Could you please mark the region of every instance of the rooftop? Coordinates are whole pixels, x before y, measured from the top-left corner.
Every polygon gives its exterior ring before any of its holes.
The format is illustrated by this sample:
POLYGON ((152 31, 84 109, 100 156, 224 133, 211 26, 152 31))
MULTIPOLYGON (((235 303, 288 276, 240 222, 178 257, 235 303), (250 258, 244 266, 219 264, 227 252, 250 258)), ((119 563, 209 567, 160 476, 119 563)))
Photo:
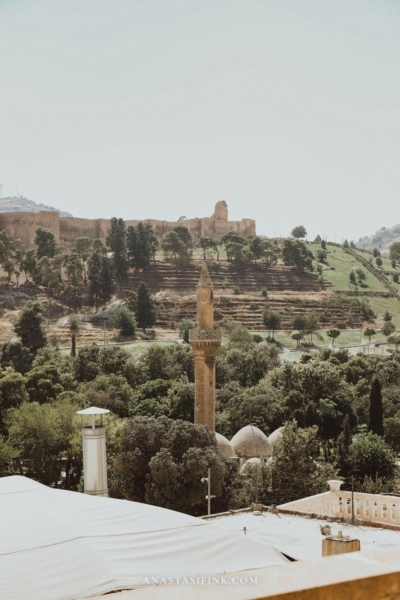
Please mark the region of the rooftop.
POLYGON ((271 545, 285 554, 301 561, 319 559, 322 555, 322 536, 320 530, 320 526, 330 525, 333 533, 337 533, 340 529, 344 535, 359 539, 361 543, 361 550, 397 548, 400 553, 400 532, 376 527, 360 526, 315 519, 304 517, 266 512, 256 516, 250 513, 241 513, 230 516, 216 518, 213 522, 220 526, 242 534, 246 526, 246 535, 251 538, 271 545))

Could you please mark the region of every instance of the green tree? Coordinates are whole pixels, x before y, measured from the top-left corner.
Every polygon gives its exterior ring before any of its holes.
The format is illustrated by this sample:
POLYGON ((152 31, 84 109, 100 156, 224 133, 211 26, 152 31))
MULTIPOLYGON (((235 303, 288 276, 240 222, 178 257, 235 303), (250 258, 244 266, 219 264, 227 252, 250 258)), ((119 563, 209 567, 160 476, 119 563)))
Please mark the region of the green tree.
POLYGON ((149 503, 186 513, 198 515, 206 514, 205 486, 201 479, 207 475, 209 467, 211 471, 212 495, 221 495, 225 474, 225 462, 222 456, 217 450, 215 436, 206 427, 183 421, 173 421, 171 426, 163 441, 163 448, 149 461, 150 479, 146 492, 146 498, 149 503))
POLYGON ((392 482, 396 476, 397 470, 395 459, 395 454, 391 447, 387 444, 381 436, 377 435, 371 431, 366 434, 357 436, 356 440, 351 444, 350 453, 351 468, 358 484, 364 482, 365 478, 370 478, 374 481, 380 478, 385 482, 392 482))
POLYGON ((386 322, 391 322, 392 320, 392 316, 386 308, 386 310, 384 314, 383 320, 386 322))
POLYGON ((64 261, 65 271, 67 278, 68 282, 73 289, 76 294, 76 288, 83 282, 83 278, 84 266, 80 257, 76 252, 70 252, 65 254, 64 261))
POLYGON ((214 251, 217 247, 215 243, 216 242, 213 237, 201 236, 199 242, 199 246, 202 248, 203 252, 203 259, 206 260, 207 251, 214 251))
POLYGON ((18 408, 13 408, 8 411, 7 422, 10 443, 18 452, 19 472, 45 485, 56 487, 66 466, 63 458, 67 457, 71 448, 72 439, 79 430, 79 424, 74 417, 77 407, 67 401, 59 401, 52 404, 24 403, 18 408))
POLYGON ((27 282, 28 280, 28 273, 32 278, 36 274, 36 270, 37 260, 35 255, 35 251, 31 249, 23 253, 20 266, 24 272, 27 282))
POLYGON ((375 247, 373 250, 373 256, 376 258, 380 256, 380 250, 379 252, 378 248, 375 247))
POLYGON ((78 315, 74 314, 70 314, 68 318, 68 327, 71 334, 72 335, 78 334, 80 330, 81 323, 78 315))
POLYGON ((340 336, 340 330, 336 328, 332 328, 332 329, 327 330, 326 335, 332 339, 332 344, 334 347, 335 339, 340 336))
POLYGON ((311 344, 313 341, 313 335, 316 334, 320 326, 319 318, 318 314, 314 312, 311 312, 306 315, 305 333, 310 336, 311 340, 311 344))
POLYGON ((39 301, 28 301, 22 309, 15 323, 14 328, 15 333, 20 337, 23 346, 29 349, 32 354, 36 354, 38 350, 46 345, 46 334, 44 328, 43 307, 39 301))
POLYGON ((116 289, 114 275, 113 263, 111 261, 105 254, 101 258, 101 266, 99 274, 98 285, 98 297, 102 303, 105 308, 106 303, 110 300, 116 289))
POLYGON ((294 330, 291 334, 291 339, 295 340, 297 343, 297 347, 301 346, 300 345, 300 341, 304 338, 304 334, 303 331, 294 330))
POLYGON ((0 364, 2 368, 11 367, 17 372, 23 374, 30 370, 33 358, 33 357, 28 348, 24 347, 22 343, 16 340, 17 341, 8 341, 3 344, 0 349, 0 364))
POLYGON ((335 472, 332 466, 321 461, 320 454, 320 445, 317 427, 301 429, 295 421, 285 422, 280 442, 275 446, 273 461, 269 467, 270 475, 266 491, 272 504, 279 504, 320 493, 326 490, 328 479, 334 476, 335 472), (272 484, 272 469, 274 476, 274 480, 272 484))
POLYGON ((301 225, 299 226, 294 227, 291 233, 291 236, 297 239, 304 238, 307 236, 307 232, 305 227, 301 225))
POLYGON ((271 333, 272 330, 272 337, 274 340, 274 335, 275 331, 280 329, 281 325, 282 318, 279 312, 274 310, 266 310, 263 314, 263 322, 265 326, 271 333))
POLYGON ((389 250, 390 254, 390 258, 395 260, 396 261, 400 261, 400 242, 393 242, 390 247, 389 250))
POLYGON ((383 261, 381 257, 379 257, 381 256, 377 257, 375 262, 378 267, 382 267, 383 263, 383 261))
POLYGON ((122 336, 134 336, 136 329, 136 325, 135 314, 129 310, 126 306, 119 306, 114 310, 113 310, 110 316, 110 322, 114 328, 118 330, 122 336))
POLYGON ((371 338, 377 333, 374 327, 368 327, 364 330, 363 334, 366 338, 367 336, 369 340, 369 343, 371 343, 371 338))
POLYGON ((183 225, 178 225, 174 227, 173 231, 177 233, 182 242, 188 249, 192 247, 193 246, 193 242, 191 234, 188 228, 183 225))
POLYGON ((37 247, 36 253, 38 260, 45 256, 52 258, 54 257, 56 249, 56 242, 54 234, 47 230, 43 228, 39 227, 36 231, 34 242, 37 247))
POLYGON ((367 278, 367 276, 364 270, 360 268, 357 268, 356 271, 358 281, 361 285, 367 278))
POLYGON ((357 285, 356 274, 352 269, 349 274, 349 279, 350 285, 356 286, 357 285))
POLYGON ((107 237, 106 241, 113 254, 113 263, 116 277, 119 284, 125 279, 128 269, 127 248, 126 231, 124 219, 113 217, 110 221, 110 232, 107 237))
POLYGON ((389 338, 396 330, 396 327, 394 323, 390 321, 386 321, 383 326, 381 330, 384 336, 389 338))
POLYGON ((16 265, 15 261, 12 257, 8 257, 2 262, 2 266, 4 270, 7 274, 7 285, 11 284, 10 283, 11 278, 15 271, 16 265))
POLYGON ((155 324, 156 320, 156 312, 155 308, 154 303, 150 295, 148 288, 146 284, 142 282, 139 285, 137 295, 137 304, 136 317, 138 325, 144 332, 146 328, 151 327, 155 324))
POLYGON ((384 420, 384 424, 385 440, 392 448, 396 453, 400 452, 400 417, 389 417, 384 420))
POLYGON ((61 374, 57 366, 51 363, 47 363, 44 365, 35 367, 25 375, 26 389, 29 395, 31 402, 37 402, 41 404, 53 401, 64 389, 61 383, 61 374))
POLYGON ((92 381, 81 384, 79 389, 87 401, 88 405, 98 405, 111 411, 120 417, 125 418, 129 415, 134 404, 134 393, 131 387, 123 376, 111 374, 105 375, 101 374, 92 381))
POLYGON ((89 282, 88 291, 88 301, 91 306, 95 306, 97 311, 99 305, 101 293, 100 286, 100 275, 102 268, 102 258, 101 254, 97 252, 93 252, 88 261, 88 278, 89 282))
POLYGON ((178 326, 180 338, 184 340, 187 344, 189 341, 189 331, 190 329, 194 329, 196 326, 194 322, 191 320, 186 318, 181 320, 178 326))
POLYGON ((171 230, 165 237, 161 245, 162 248, 166 257, 173 258, 176 265, 178 260, 183 260, 188 257, 187 248, 179 236, 177 232, 171 230))
POLYGON ((304 335, 305 335, 307 328, 307 315, 304 313, 299 313, 294 316, 292 320, 292 328, 295 330, 302 331, 304 335))
POLYGON ((372 382, 370 394, 369 417, 368 430, 378 435, 382 436, 384 435, 383 420, 383 410, 382 401, 381 384, 378 378, 375 378, 372 382))
POLYGON ((312 252, 308 250, 306 244, 298 240, 287 239, 283 241, 282 255, 283 261, 285 265, 292 266, 302 272, 306 269, 311 270, 313 269, 312 260, 314 258, 312 252))
POLYGON ((13 372, 6 372, 0 379, 0 426, 8 409, 20 407, 29 398, 25 388, 25 378, 19 373, 13 372))

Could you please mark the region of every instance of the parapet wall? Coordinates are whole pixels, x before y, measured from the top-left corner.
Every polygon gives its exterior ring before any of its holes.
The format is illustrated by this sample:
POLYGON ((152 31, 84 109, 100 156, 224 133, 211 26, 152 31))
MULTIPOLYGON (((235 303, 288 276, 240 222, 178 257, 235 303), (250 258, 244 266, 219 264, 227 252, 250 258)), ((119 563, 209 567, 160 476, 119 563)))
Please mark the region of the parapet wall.
MULTIPOLYGON (((54 234, 58 243, 68 246, 72 245, 78 237, 87 237, 91 239, 99 238, 105 241, 110 229, 110 221, 106 219, 89 219, 69 217, 60 217, 59 212, 47 211, 42 211, 37 213, 27 212, 18 212, 0 213, 0 230, 5 230, 7 234, 14 242, 18 248, 25 249, 34 247, 35 232, 38 227, 46 228, 54 234)), ((228 221, 228 214, 226 202, 222 201, 216 204, 216 208, 212 217, 198 218, 185 220, 182 224, 189 229, 196 243, 201 236, 210 236, 219 239, 229 231, 237 231, 240 235, 247 236, 256 233, 256 222, 251 219, 243 219, 239 221, 228 221)), ((147 221, 157 230, 160 240, 179 223, 149 219, 147 221)), ((126 220, 126 226, 135 226, 141 221, 137 220, 126 220)))

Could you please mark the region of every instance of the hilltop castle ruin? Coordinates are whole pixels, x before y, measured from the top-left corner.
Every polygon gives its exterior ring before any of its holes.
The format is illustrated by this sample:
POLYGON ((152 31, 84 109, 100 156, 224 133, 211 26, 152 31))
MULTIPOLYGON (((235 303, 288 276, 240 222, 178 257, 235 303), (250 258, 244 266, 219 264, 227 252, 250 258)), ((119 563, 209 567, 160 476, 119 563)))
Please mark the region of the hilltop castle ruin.
MULTIPOLYGON (((91 239, 99 238, 105 241, 110 229, 110 219, 87 219, 68 216, 61 216, 58 211, 42 210, 38 212, 0 212, 0 230, 5 230, 7 234, 21 250, 34 247, 35 232, 38 227, 46 228, 54 234, 57 242, 63 245, 70 246, 80 237, 87 237, 91 239)), ((235 231, 244 236, 257 233, 255 220, 245 218, 239 221, 228 221, 228 205, 224 200, 216 203, 214 214, 210 217, 189 219, 179 222, 188 228, 196 243, 202 235, 219 239, 229 231, 235 231)), ((157 231, 161 239, 179 223, 149 219, 148 221, 157 231)), ((141 221, 137 220, 126 220, 126 226, 135 226, 141 221)))

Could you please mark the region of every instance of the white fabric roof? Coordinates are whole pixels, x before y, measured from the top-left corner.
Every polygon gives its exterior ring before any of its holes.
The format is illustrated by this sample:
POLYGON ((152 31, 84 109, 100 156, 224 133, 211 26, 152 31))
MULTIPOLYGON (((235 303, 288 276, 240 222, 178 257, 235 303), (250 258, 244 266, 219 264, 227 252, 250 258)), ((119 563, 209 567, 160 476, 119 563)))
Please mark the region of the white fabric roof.
POLYGON ((135 588, 146 583, 145 577, 170 577, 209 576, 267 566, 285 564, 286 560, 271 546, 224 528, 213 522, 205 521, 179 513, 144 504, 92 496, 49 488, 23 477, 13 476, 0 479, 0 600, 74 600, 102 594, 114 590, 135 588))

